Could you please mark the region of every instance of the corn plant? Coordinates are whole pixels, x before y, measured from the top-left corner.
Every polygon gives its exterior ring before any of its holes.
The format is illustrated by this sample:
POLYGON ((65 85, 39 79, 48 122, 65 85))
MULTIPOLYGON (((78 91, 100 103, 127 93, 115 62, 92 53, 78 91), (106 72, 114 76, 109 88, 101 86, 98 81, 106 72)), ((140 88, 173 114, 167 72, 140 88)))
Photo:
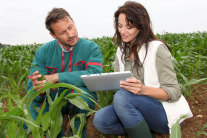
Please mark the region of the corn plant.
POLYGON ((202 32, 204 33, 198 32, 200 33, 179 34, 175 34, 167 33, 163 35, 157 35, 157 37, 167 42, 171 48, 171 52, 173 57, 173 61, 176 73, 177 73, 178 80, 179 82, 184 95, 191 96, 191 94, 194 89, 193 85, 195 84, 199 84, 206 83, 207 77, 207 72, 206 68, 207 62, 207 32, 202 32))
MULTIPOLYGON (((51 84, 48 83, 38 91, 32 93, 32 91, 38 87, 36 87, 30 90, 21 100, 17 100, 11 95, 9 90, 8 97, 9 97, 8 104, 9 112, 5 113, 2 111, 0 111, 0 122, 1 120, 0 129, 0 136, 3 137, 20 137, 18 136, 26 137, 31 134, 34 137, 41 138, 45 136, 53 138, 56 138, 59 133, 60 133, 63 119, 62 118, 61 110, 68 100, 73 104, 78 107, 85 110, 90 111, 86 116, 85 114, 74 116, 82 119, 80 120, 85 120, 87 116, 91 114, 96 111, 89 108, 88 104, 80 97, 85 97, 89 99, 96 104, 97 104, 93 97, 87 93, 76 87, 72 85, 63 83, 51 84), (46 104, 46 99, 41 109, 40 109, 36 120, 33 119, 29 111, 29 106, 36 96, 45 91, 47 95, 47 100, 49 104, 49 111, 44 114, 43 113, 44 108, 46 104), (58 87, 63 87, 67 89, 61 93, 59 97, 56 95, 54 102, 49 95, 49 89, 60 88, 58 87), (72 88, 78 93, 70 93, 65 96, 65 93, 72 88), (27 130, 23 130, 23 124, 26 124, 28 128, 27 130), (12 100, 16 105, 12 107, 12 100), (83 95, 87 94, 88 96, 83 95)), ((81 125, 77 133, 74 129, 73 131, 77 136, 81 137, 83 127, 86 125, 86 121, 81 121, 81 125)), ((74 123, 74 121, 71 122, 74 123)))
MULTIPOLYGON (((40 137, 44 136, 51 137, 51 132, 49 132, 55 128, 50 127, 51 121, 49 121, 45 118, 55 118, 55 116, 52 116, 52 112, 56 111, 58 112, 57 106, 63 106, 65 101, 69 101, 80 108, 88 111, 90 113, 76 115, 71 121, 71 126, 73 126, 76 119, 81 119, 84 127, 85 123, 84 118, 96 111, 89 109, 84 101, 78 102, 82 96, 84 96, 83 92, 77 93, 73 95, 62 96, 56 97, 55 101, 50 101, 51 106, 50 113, 42 113, 44 106, 40 109, 36 109, 39 113, 39 115, 35 121, 31 116, 28 107, 34 97, 38 95, 31 93, 25 97, 26 91, 25 87, 28 80, 27 76, 29 68, 36 50, 42 44, 34 44, 30 45, 25 45, 7 46, 3 48, 0 48, 0 97, 0 108, 7 108, 8 112, 6 113, 0 109, 1 120, 0 118, 0 137, 5 137, 5 135, 13 137, 27 137, 30 135, 40 137), (28 129, 23 129, 23 124, 27 124, 28 129), (9 104, 5 107, 4 102, 6 99, 9 104), (17 132, 14 134, 9 134, 12 132, 17 132)), ((196 32, 198 33, 178 34, 166 33, 161 35, 159 34, 156 35, 159 39, 164 40, 171 48, 171 52, 173 57, 173 61, 178 80, 181 87, 182 91, 185 96, 191 96, 191 94, 195 88, 194 85, 201 85, 207 83, 207 72, 206 68, 207 62, 207 32, 196 32)), ((103 57, 103 68, 104 72, 113 72, 113 65, 117 46, 115 46, 110 37, 105 37, 101 38, 91 39, 99 44, 103 57)), ((97 92, 99 105, 97 105, 98 109, 111 104, 113 100, 114 91, 110 91, 106 92, 97 92)), ((83 127, 82 126, 77 129, 73 127, 73 137, 80 137, 81 133, 83 127)), ((48 88, 58 87, 58 85, 54 85, 46 84, 48 88)), ((199 134, 204 133, 206 126, 204 127, 199 134)), ((58 128, 53 134, 57 134, 61 128, 58 128)), ((61 123, 63 117, 59 118, 57 118, 61 123)), ((46 87, 44 87, 43 91, 48 91, 46 87)), ((92 100, 94 99, 90 96, 86 96, 92 100)), ((49 101, 49 96, 47 96, 47 100, 49 101)), ((64 84, 58 84, 62 86, 64 84)), ((66 86, 66 88, 70 86, 66 86)))
MULTIPOLYGON (((112 38, 108 37, 105 37, 101 38, 93 39, 92 41, 96 42, 100 47, 101 53, 102 51, 103 59, 103 72, 113 72, 114 70, 114 65, 115 55, 117 47, 112 41, 112 38)), ((113 94, 114 96, 115 91, 104 91, 106 92, 99 91, 98 93, 97 91, 98 101, 100 106, 103 107, 107 106, 108 105, 112 104, 113 98, 113 94)))
POLYGON ((170 138, 181 138, 181 131, 180 120, 186 117, 187 116, 182 116, 179 120, 178 119, 174 125, 173 125, 171 129, 170 138))
POLYGON ((200 131, 201 132, 198 132, 196 136, 193 137, 196 138, 197 136, 201 136, 201 135, 205 137, 206 135, 207 137, 207 130, 206 132, 207 127, 207 123, 205 124, 204 124, 200 131))

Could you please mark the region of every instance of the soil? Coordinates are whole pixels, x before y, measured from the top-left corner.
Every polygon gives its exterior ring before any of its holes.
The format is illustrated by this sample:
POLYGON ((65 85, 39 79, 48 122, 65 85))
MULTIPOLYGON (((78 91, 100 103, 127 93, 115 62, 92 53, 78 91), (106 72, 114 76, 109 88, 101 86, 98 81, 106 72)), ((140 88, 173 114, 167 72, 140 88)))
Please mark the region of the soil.
MULTIPOLYGON (((193 117, 185 120, 181 128, 182 132, 182 138, 194 138, 192 137, 199 138, 207 138, 207 136, 203 135, 197 135, 200 131, 204 124, 207 124, 207 85, 203 85, 201 86, 195 86, 196 90, 191 94, 191 97, 186 97, 187 100, 189 104, 193 114, 193 117)), ((88 119, 88 123, 86 127, 86 137, 89 138, 101 138, 101 133, 96 130, 93 125, 93 118, 94 114, 88 119)), ((67 117, 63 117, 67 119, 63 124, 64 128, 68 130, 69 128, 68 123, 69 125, 69 121, 67 117)), ((169 138, 169 135, 165 135, 157 134, 156 138, 169 138)), ((3 103, 3 107, 7 107, 7 103, 8 104, 5 100, 3 103)), ((8 109, 6 108, 1 109, 6 112, 8 112, 8 109)), ((105 136, 105 138, 112 138, 115 136, 105 136)), ((118 138, 126 138, 123 136, 118 136, 118 138)), ((207 134, 207 128, 206 126, 205 131, 207 134)))

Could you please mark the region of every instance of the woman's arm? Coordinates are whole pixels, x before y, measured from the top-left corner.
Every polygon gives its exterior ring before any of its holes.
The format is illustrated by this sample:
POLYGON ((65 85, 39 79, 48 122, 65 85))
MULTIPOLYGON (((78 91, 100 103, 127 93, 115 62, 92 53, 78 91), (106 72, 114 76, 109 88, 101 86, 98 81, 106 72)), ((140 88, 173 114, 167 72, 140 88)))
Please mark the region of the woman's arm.
POLYGON ((171 55, 167 48, 166 49, 165 45, 161 45, 158 49, 156 57, 156 67, 159 81, 160 85, 160 88, 155 88, 143 85, 140 80, 135 79, 137 78, 132 78, 128 79, 125 81, 121 81, 119 86, 137 95, 144 95, 161 100, 175 101, 178 100, 181 95, 181 93, 179 85, 177 79, 176 74, 174 70, 171 58, 171 55))
POLYGON ((125 81, 121 81, 120 83, 120 87, 121 87, 135 94, 136 95, 144 95, 160 100, 168 100, 169 98, 168 94, 161 88, 155 88, 147 86, 145 86, 140 82, 142 81, 135 79, 137 78, 131 77, 133 78, 130 78, 125 81))

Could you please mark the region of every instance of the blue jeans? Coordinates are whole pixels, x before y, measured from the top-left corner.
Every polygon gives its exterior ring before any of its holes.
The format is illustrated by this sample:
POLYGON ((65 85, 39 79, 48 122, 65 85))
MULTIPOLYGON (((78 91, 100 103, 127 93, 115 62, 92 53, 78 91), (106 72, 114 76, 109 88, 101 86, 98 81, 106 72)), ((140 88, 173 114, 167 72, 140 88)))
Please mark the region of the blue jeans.
POLYGON ((148 125, 151 131, 153 131, 159 133, 168 134, 169 130, 167 118, 165 111, 161 103, 157 100, 153 98, 147 97, 149 96, 135 95, 127 90, 121 89, 116 92, 114 96, 113 105, 108 106, 103 108, 96 112, 93 122, 96 129, 100 131, 101 133, 106 134, 126 134, 125 129, 133 127, 137 125, 144 119, 148 125))

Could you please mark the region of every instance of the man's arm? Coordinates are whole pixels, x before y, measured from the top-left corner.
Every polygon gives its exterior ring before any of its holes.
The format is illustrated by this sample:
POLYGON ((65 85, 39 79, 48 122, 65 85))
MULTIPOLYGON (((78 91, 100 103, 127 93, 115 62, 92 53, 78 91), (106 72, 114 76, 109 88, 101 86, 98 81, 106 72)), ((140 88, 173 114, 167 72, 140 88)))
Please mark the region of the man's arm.
POLYGON ((62 83, 68 83, 77 86, 85 86, 80 77, 82 75, 91 74, 102 73, 103 71, 102 60, 102 55, 100 51, 99 46, 97 44, 93 43, 94 44, 90 46, 90 50, 89 57, 86 62, 85 70, 80 71, 76 71, 68 72, 59 73, 58 78, 59 76, 59 82, 62 83))

